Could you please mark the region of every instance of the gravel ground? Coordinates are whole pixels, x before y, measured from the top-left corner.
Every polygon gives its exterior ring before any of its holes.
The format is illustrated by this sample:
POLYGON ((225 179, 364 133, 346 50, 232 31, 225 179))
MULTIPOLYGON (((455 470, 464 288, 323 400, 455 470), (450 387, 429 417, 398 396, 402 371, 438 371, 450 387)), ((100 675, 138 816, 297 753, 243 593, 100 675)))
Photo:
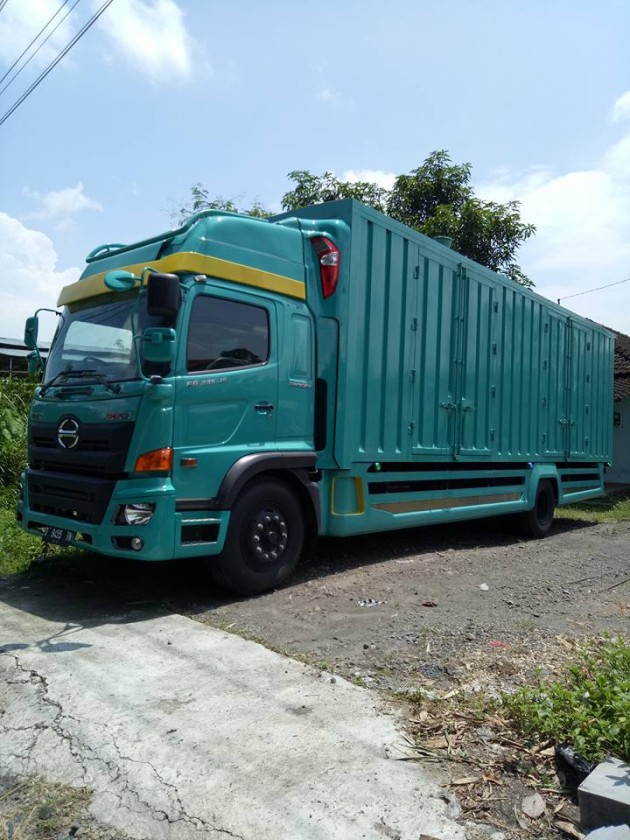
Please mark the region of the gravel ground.
POLYGON ((438 528, 425 528, 352 539, 322 541, 309 564, 289 587, 254 599, 215 603, 208 609, 191 603, 188 608, 200 619, 252 635, 270 646, 326 665, 344 675, 383 689, 404 690, 425 686, 427 679, 458 681, 472 661, 493 664, 500 678, 527 676, 526 663, 545 666, 543 651, 555 647, 558 635, 577 638, 602 632, 627 633, 630 615, 629 550, 630 523, 585 526, 582 522, 559 519, 552 535, 542 540, 521 540, 499 523, 478 523, 438 528), (517 656, 518 668, 509 664, 517 656))
MULTIPOLYGON (((86 624, 125 619, 126 612, 153 614, 176 611, 255 640, 397 698, 411 696, 420 689, 436 698, 461 688, 493 694, 530 679, 536 668, 552 674, 565 662, 576 640, 604 632, 628 634, 630 612, 629 553, 630 522, 593 525, 559 517, 550 537, 536 541, 522 541, 505 523, 484 521, 321 542, 287 588, 251 599, 232 598, 207 582, 202 564, 127 564, 84 555, 41 561, 28 574, 4 580, 5 597, 30 595, 36 611, 38 594, 45 586, 47 610, 70 621, 86 624)), ((502 828, 503 837, 559 838, 551 810, 557 800, 547 802, 547 818, 533 820, 513 813, 528 791, 521 780, 503 777, 494 784, 504 787, 494 809, 486 809, 485 818, 502 828)), ((481 738, 497 755, 503 749, 491 727, 481 738)), ((456 762, 449 769, 454 780, 469 776, 470 768, 456 762)), ((455 789, 454 806, 467 799, 465 790, 455 789)), ((493 836, 481 827, 479 837, 493 836)), ((419 713, 416 705, 408 716, 419 713)))

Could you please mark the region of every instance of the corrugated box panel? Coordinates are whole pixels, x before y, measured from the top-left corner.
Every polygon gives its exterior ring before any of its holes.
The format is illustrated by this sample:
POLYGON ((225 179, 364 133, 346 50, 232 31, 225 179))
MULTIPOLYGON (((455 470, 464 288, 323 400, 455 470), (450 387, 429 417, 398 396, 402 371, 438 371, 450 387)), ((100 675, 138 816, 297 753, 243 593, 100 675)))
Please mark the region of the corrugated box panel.
POLYGON ((315 219, 341 218, 351 227, 351 246, 341 259, 350 259, 350 269, 334 298, 340 327, 339 384, 334 453, 340 466, 349 467, 353 461, 405 461, 445 459, 495 459, 503 461, 601 461, 610 458, 612 429, 612 338, 605 330, 356 202, 344 201, 305 210, 304 215, 315 219))

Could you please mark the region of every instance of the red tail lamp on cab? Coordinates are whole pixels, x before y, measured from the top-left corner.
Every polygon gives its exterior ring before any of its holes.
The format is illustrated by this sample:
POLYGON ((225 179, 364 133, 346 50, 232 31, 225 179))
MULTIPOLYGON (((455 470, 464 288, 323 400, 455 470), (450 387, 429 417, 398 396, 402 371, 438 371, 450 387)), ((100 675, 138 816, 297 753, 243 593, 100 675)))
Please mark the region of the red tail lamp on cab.
POLYGON ((337 247, 328 237, 320 236, 310 239, 317 254, 320 268, 320 279, 323 297, 328 298, 334 294, 338 283, 340 266, 340 251, 337 247))

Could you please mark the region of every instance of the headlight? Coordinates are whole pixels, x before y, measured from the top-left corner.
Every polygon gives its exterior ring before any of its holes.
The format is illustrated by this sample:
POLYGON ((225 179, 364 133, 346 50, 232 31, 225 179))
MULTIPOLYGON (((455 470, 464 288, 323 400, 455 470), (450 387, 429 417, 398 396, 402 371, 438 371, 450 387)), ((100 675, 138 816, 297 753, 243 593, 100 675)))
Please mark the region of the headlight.
POLYGON ((155 504, 143 503, 137 503, 135 504, 129 504, 124 506, 122 511, 124 522, 128 525, 145 525, 151 520, 155 508, 155 504))

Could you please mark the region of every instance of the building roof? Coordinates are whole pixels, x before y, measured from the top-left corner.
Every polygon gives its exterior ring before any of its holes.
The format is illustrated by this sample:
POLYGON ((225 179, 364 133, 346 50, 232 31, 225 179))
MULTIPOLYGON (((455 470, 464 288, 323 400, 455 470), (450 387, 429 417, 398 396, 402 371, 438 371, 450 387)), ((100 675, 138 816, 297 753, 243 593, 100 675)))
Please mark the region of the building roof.
MULTIPOLYGON (((27 356, 30 352, 26 347, 23 341, 19 339, 8 338, 0 337, 0 356, 8 356, 16 358, 22 358, 27 356)), ((42 356, 46 356, 50 348, 50 342, 38 341, 38 347, 42 356)))
POLYGON ((614 400, 619 401, 630 395, 630 337, 613 329, 608 328, 615 336, 614 373, 614 400))

